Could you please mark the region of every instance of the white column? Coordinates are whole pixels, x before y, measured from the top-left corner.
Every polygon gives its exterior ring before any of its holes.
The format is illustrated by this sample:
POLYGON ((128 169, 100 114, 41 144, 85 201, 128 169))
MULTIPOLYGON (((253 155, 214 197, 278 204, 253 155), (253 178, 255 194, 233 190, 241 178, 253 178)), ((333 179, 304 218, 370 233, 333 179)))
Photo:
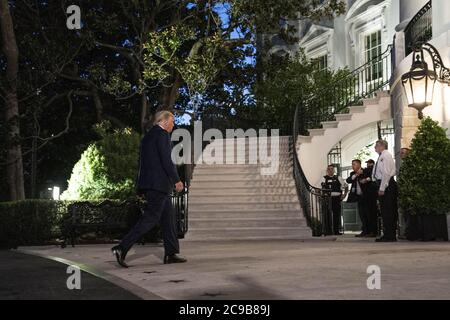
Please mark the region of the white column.
POLYGON ((432 0, 432 8, 433 38, 435 38, 446 32, 450 30, 450 0, 432 0))

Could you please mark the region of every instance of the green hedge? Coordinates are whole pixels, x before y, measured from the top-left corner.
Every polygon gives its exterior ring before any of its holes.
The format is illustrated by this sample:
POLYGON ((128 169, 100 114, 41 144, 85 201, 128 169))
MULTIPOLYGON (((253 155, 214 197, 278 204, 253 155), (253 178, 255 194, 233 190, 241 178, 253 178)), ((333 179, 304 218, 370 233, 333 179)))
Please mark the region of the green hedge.
POLYGON ((0 248, 6 248, 15 247, 19 245, 30 245, 43 244, 47 243, 53 239, 60 237, 60 227, 62 219, 67 213, 67 207, 70 202, 43 200, 26 200, 15 202, 6 202, 0 203, 0 248))
MULTIPOLYGON (((62 230, 64 221, 68 215, 67 209, 70 204, 76 203, 76 201, 31 200, 26 200, 15 202, 0 202, 0 248, 14 248, 20 246, 34 245, 57 244, 62 237, 62 230)), ((156 228, 145 237, 146 242, 157 242, 159 239, 159 228, 156 228)), ((96 204, 103 202, 103 200, 96 200, 89 203, 96 204)), ((99 240, 104 240, 105 233, 102 236, 99 240)), ((107 209, 101 214, 108 214, 107 209)), ((115 200, 113 201, 118 203, 121 201, 115 200)))

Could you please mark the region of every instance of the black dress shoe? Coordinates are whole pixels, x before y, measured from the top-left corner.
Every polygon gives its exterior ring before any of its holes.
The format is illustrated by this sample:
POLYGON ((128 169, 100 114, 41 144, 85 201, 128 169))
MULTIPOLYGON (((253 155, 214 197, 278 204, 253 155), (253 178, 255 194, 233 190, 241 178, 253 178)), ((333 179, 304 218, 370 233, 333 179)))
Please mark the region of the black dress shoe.
POLYGON ((172 254, 174 255, 165 255, 164 258, 164 264, 180 263, 184 263, 188 260, 176 254, 172 254))
POLYGON ((366 237, 367 234, 363 232, 362 232, 359 234, 355 235, 355 237, 359 238, 366 237))
POLYGON ((380 238, 378 238, 374 241, 377 242, 397 242, 397 239, 393 238, 393 239, 382 237, 380 238))
POLYGON ((120 246, 116 246, 111 249, 111 250, 115 256, 118 263, 121 267, 127 268, 129 267, 125 262, 126 253, 120 246))

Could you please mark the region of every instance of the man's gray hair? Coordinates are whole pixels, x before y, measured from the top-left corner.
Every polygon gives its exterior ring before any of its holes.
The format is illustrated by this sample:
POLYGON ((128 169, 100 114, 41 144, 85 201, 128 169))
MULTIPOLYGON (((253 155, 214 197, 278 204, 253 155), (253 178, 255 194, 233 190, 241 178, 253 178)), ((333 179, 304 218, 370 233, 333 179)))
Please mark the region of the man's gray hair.
POLYGON ((174 115, 172 112, 165 110, 163 111, 157 112, 154 119, 154 125, 161 123, 161 122, 166 120, 171 117, 174 117, 174 115))
POLYGON ((375 143, 382 146, 385 148, 386 151, 388 148, 388 142, 385 140, 379 140, 375 143))

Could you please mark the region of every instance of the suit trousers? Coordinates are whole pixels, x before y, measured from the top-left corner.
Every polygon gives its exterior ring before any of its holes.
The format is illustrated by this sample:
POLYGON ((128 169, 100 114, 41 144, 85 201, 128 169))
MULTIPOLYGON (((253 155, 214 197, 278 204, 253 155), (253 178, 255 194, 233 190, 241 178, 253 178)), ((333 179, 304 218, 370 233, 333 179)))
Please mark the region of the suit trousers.
POLYGON ((176 225, 174 211, 170 195, 162 192, 151 190, 146 191, 146 199, 147 203, 142 216, 136 224, 122 240, 120 244, 121 248, 126 252, 149 231, 159 223, 161 227, 165 252, 165 255, 171 255, 179 253, 179 243, 176 230, 176 225))
POLYGON ((364 201, 364 209, 366 213, 367 217, 368 227, 367 232, 370 233, 374 234, 378 234, 378 208, 377 201, 378 195, 376 190, 371 190, 375 188, 370 189, 366 191, 366 192, 363 197, 364 201))
POLYGON ((361 221, 362 227, 362 233, 364 234, 368 234, 370 233, 368 212, 367 212, 365 203, 364 199, 362 195, 357 195, 357 199, 358 213, 361 221))
POLYGON ((398 189, 396 181, 392 178, 389 183, 389 185, 386 189, 384 195, 379 197, 380 207, 381 214, 383 222, 383 233, 385 238, 390 239, 396 239, 396 235, 398 219, 398 207, 397 203, 398 193, 398 189))
POLYGON ((341 232, 342 225, 341 224, 341 219, 342 215, 341 211, 341 206, 342 200, 340 196, 333 196, 332 198, 331 196, 332 213, 332 217, 330 217, 329 226, 328 224, 327 233, 329 235, 333 234, 335 235, 341 232))

